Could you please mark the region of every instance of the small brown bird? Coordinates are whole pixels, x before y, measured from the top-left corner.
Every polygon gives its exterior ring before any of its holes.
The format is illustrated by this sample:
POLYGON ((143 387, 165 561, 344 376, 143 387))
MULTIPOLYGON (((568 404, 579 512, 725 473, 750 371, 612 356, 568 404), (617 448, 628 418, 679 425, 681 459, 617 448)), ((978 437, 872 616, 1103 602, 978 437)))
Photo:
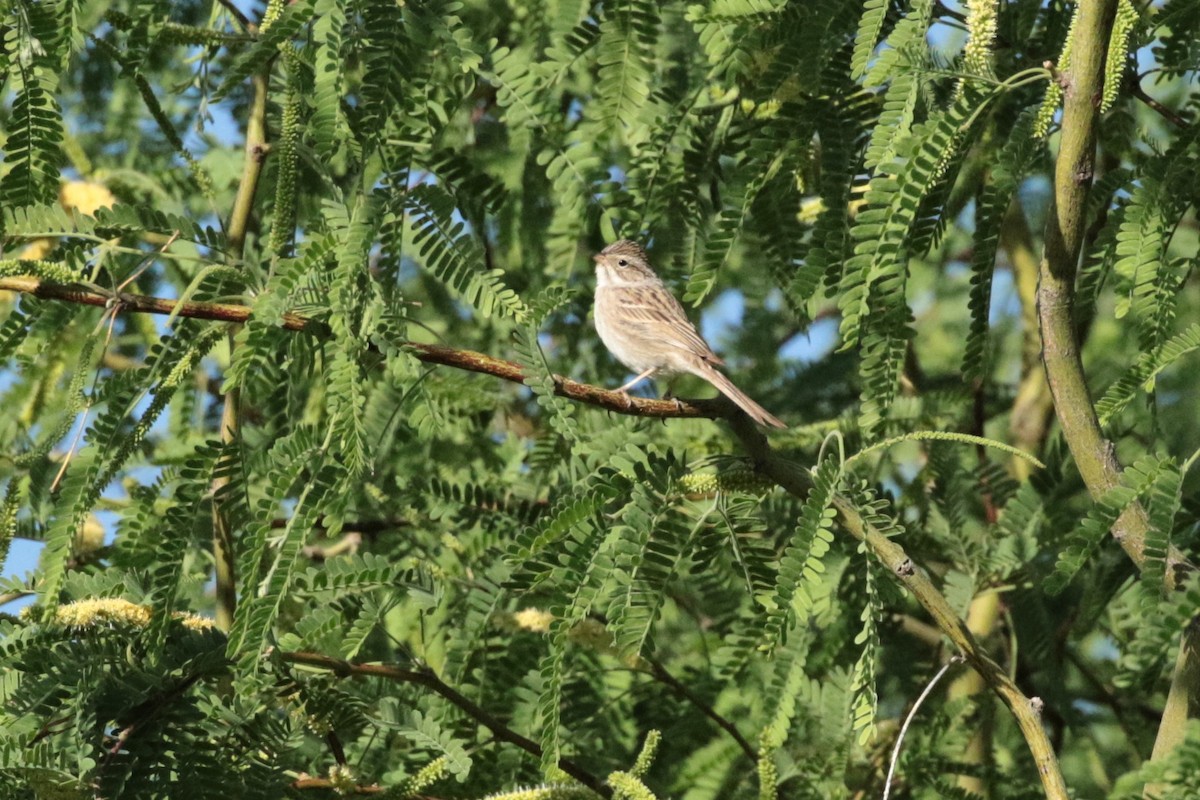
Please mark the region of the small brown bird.
POLYGON ((604 345, 621 363, 638 374, 634 379, 616 391, 624 392, 641 381, 656 374, 690 373, 706 380, 737 405, 759 424, 782 428, 787 426, 742 392, 714 366, 725 364, 710 348, 687 317, 683 308, 650 267, 646 253, 640 245, 630 240, 620 240, 609 245, 595 257, 597 281, 594 306, 595 326, 604 345))

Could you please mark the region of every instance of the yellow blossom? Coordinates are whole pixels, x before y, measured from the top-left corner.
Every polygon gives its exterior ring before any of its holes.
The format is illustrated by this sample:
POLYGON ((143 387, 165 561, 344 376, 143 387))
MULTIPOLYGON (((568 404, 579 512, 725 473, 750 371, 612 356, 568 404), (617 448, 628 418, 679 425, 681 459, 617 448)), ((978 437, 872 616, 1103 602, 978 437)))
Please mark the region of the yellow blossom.
POLYGON ((74 602, 61 606, 55 610, 54 621, 61 625, 76 628, 87 628, 105 624, 123 624, 138 627, 144 627, 150 623, 151 611, 148 606, 139 605, 120 598, 94 598, 74 602))
POLYGON ((520 629, 541 633, 548 633, 550 625, 553 620, 553 615, 546 611, 530 607, 521 610, 513 614, 513 620, 520 629))
POLYGON ((68 212, 73 210, 89 216, 94 216, 97 210, 102 207, 114 207, 117 201, 115 197, 109 189, 102 184, 83 181, 68 181, 61 186, 59 196, 60 205, 68 212))

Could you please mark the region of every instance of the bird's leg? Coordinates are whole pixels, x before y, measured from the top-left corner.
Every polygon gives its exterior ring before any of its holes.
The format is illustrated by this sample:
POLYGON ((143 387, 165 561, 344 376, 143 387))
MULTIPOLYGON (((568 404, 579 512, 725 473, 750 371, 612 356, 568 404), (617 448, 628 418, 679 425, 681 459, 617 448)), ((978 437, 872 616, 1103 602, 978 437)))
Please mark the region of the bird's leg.
POLYGON ((653 375, 656 370, 655 368, 650 368, 639 374, 633 379, 614 391, 621 393, 626 393, 631 388, 645 379, 653 375))
POLYGON ((674 395, 674 389, 675 379, 674 377, 668 381, 662 399, 673 402, 677 411, 682 412, 684 408, 684 405, 682 401, 674 395))

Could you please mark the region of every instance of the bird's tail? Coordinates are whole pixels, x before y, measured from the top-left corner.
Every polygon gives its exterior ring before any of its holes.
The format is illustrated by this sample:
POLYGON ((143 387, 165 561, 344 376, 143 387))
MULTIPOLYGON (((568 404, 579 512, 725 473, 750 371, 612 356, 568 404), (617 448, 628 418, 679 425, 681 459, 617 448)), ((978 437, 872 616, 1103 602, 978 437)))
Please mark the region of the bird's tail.
POLYGON ((694 374, 709 382, 739 407, 758 424, 783 429, 787 427, 783 422, 771 414, 740 390, 722 373, 704 361, 699 361, 692 370, 694 374))

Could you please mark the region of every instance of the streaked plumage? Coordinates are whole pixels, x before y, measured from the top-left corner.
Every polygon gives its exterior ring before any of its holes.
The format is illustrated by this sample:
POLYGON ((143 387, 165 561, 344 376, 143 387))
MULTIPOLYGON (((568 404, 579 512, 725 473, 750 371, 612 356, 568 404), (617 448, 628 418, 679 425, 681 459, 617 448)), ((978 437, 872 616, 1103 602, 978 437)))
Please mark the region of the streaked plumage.
POLYGON ((618 391, 626 390, 644 378, 657 374, 690 373, 708 381, 760 424, 786 428, 784 424, 743 393, 715 367, 724 363, 705 342, 687 316, 683 308, 650 267, 647 255, 641 246, 629 240, 620 240, 611 244, 595 256, 597 283, 594 312, 597 331, 608 350, 627 367, 638 373, 637 377, 618 391))

